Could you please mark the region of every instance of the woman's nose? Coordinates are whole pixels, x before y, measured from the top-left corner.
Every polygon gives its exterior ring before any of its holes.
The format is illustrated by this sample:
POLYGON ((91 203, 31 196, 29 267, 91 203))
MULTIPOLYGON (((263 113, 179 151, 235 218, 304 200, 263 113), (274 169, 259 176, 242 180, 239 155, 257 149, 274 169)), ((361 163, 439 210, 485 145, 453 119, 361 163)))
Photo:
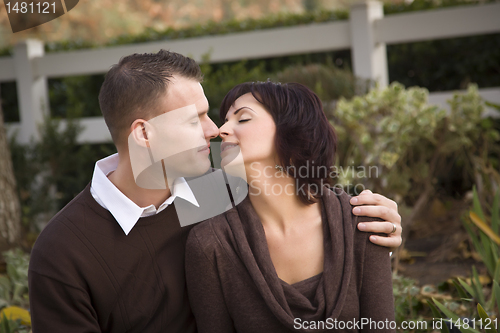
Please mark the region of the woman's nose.
POLYGON ((227 136, 230 135, 230 127, 227 121, 226 123, 222 125, 219 129, 219 136, 222 138, 227 136))

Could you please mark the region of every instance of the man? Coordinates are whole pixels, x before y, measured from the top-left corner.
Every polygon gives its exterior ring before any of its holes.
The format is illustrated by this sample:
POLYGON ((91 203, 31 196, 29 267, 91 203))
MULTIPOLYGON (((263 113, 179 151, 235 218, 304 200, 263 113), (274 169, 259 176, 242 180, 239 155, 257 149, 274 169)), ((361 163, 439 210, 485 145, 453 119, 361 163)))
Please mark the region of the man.
MULTIPOLYGON (((29 271, 29 284, 33 333, 126 332, 196 332, 196 327, 187 298, 184 271, 184 245, 191 226, 181 227, 173 202, 187 202, 194 206, 204 206, 202 201, 182 177, 166 182, 164 188, 144 188, 137 185, 131 161, 129 139, 151 149, 149 142, 159 135, 150 126, 148 120, 187 107, 196 111, 205 147, 196 150, 196 154, 205 154, 204 159, 197 155, 191 156, 202 164, 206 161, 211 140, 219 134, 218 129, 208 116, 208 103, 201 86, 202 74, 198 65, 192 59, 163 50, 155 54, 134 54, 124 58, 108 72, 99 96, 100 106, 118 153, 97 162, 91 183, 53 218, 40 235, 33 249, 29 271)), ((367 192, 353 199, 353 204, 364 205, 354 209, 355 214, 379 217, 388 222, 374 222, 359 226, 360 230, 389 233, 389 237, 377 237, 371 241, 383 246, 396 247, 401 243, 400 217, 394 202, 382 196, 367 192)))

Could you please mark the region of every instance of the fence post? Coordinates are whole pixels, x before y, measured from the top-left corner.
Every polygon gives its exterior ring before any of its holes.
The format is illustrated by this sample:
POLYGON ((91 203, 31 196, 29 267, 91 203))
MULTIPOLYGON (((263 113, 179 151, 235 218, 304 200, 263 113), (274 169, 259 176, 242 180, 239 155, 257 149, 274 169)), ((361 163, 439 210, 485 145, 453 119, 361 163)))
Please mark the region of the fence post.
POLYGON ((38 127, 44 120, 44 115, 49 112, 49 105, 47 83, 46 78, 37 75, 35 66, 33 59, 44 55, 44 45, 42 41, 32 39, 28 39, 17 44, 14 48, 14 63, 16 75, 16 83, 20 116, 20 123, 21 127, 18 139, 22 143, 28 143, 30 139, 39 140, 40 138, 38 127))
POLYGON ((374 27, 374 22, 379 19, 383 18, 383 4, 378 1, 365 1, 351 6, 350 11, 350 30, 352 45, 351 52, 354 74, 361 78, 374 80, 378 82, 380 87, 388 86, 388 75, 386 47, 384 43, 376 43, 374 27))

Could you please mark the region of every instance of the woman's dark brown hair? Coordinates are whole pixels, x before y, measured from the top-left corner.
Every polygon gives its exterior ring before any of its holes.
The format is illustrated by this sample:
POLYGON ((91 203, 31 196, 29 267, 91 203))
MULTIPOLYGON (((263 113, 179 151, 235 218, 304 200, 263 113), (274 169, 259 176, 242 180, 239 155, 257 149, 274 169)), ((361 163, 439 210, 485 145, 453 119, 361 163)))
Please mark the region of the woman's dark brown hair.
POLYGON ((304 85, 296 83, 280 84, 282 83, 266 82, 249 82, 240 84, 231 89, 225 97, 220 108, 220 119, 225 119, 229 109, 240 96, 251 93, 256 100, 261 103, 272 116, 276 126, 275 145, 280 164, 289 175, 296 179, 296 189, 301 201, 307 204, 317 202, 325 186, 331 185, 331 171, 334 164, 337 145, 337 138, 334 130, 323 112, 322 102, 316 94, 304 85))

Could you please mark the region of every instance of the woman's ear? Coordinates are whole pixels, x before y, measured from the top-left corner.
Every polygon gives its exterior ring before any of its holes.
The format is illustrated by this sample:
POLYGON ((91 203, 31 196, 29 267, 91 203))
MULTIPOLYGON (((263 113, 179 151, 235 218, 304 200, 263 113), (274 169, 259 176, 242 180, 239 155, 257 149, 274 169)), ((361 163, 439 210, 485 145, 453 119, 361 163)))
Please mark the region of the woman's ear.
POLYGON ((131 126, 131 132, 130 134, 138 146, 150 148, 150 140, 153 135, 152 127, 150 125, 146 120, 142 119, 136 119, 131 126))

